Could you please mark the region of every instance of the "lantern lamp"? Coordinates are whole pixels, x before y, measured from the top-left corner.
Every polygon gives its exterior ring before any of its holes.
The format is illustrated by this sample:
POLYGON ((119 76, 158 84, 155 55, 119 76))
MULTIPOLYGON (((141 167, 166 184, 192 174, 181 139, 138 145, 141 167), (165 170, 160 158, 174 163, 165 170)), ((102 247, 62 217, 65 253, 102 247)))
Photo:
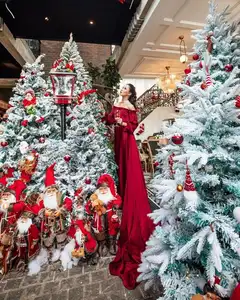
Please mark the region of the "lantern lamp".
POLYGON ((61 115, 61 136, 62 140, 64 140, 66 136, 66 109, 67 105, 71 104, 72 101, 74 88, 76 80, 76 73, 70 72, 50 72, 50 77, 51 79, 55 104, 60 105, 61 115))

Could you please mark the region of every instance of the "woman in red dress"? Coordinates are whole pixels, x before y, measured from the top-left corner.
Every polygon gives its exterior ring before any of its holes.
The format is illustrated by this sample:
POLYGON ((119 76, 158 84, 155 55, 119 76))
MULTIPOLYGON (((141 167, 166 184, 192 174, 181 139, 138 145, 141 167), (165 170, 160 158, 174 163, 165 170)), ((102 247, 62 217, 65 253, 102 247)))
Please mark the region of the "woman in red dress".
POLYGON ((128 289, 134 289, 137 285, 136 279, 139 275, 137 271, 138 267, 141 262, 141 254, 145 249, 145 245, 149 238, 154 228, 152 221, 147 215, 151 212, 143 173, 136 141, 133 134, 138 125, 135 107, 136 95, 135 87, 131 84, 127 84, 120 92, 121 100, 116 102, 107 118, 108 124, 115 124, 115 158, 118 166, 119 184, 119 193, 123 199, 122 221, 120 231, 120 235, 118 243, 118 250, 115 258, 110 264, 109 268, 112 275, 118 276, 122 279, 124 286, 128 289))

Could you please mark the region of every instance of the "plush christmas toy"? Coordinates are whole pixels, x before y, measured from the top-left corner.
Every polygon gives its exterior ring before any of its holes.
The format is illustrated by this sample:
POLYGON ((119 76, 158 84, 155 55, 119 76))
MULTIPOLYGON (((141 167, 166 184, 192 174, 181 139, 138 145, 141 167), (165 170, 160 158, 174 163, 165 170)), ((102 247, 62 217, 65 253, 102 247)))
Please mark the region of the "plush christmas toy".
POLYGON ((35 107, 37 103, 35 94, 33 90, 31 89, 29 89, 25 91, 25 98, 24 98, 22 103, 28 115, 29 114, 36 114, 36 110, 35 107))
POLYGON ((25 182, 29 182, 36 169, 38 161, 38 154, 36 153, 37 152, 33 150, 31 151, 25 155, 23 157, 19 162, 18 164, 18 168, 21 173, 21 180, 25 182))
POLYGON ((106 213, 106 207, 105 209, 103 201, 100 200, 96 194, 92 194, 90 198, 92 210, 96 213, 97 213, 98 216, 100 216, 106 213))
POLYGON ((184 187, 184 196, 186 200, 187 208, 193 209, 196 208, 196 207, 198 203, 198 195, 195 188, 191 178, 190 171, 188 165, 187 166, 186 171, 186 175, 184 187))
POLYGON ((69 61, 66 65, 66 69, 71 72, 75 71, 74 70, 74 65, 72 61, 69 61))

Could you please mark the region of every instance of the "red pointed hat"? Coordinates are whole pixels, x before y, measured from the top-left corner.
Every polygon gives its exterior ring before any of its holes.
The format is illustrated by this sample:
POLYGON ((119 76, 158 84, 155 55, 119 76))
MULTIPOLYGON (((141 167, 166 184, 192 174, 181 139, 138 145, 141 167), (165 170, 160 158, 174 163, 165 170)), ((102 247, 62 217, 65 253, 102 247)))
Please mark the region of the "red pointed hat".
POLYGON ((13 184, 8 187, 8 188, 14 192, 16 199, 17 203, 19 200, 20 202, 21 196, 23 192, 26 188, 26 185, 22 180, 18 179, 19 180, 15 180, 13 184))
POLYGON ((49 187, 49 186, 57 184, 56 183, 54 173, 54 168, 56 164, 57 163, 54 163, 46 169, 45 182, 45 187, 49 187))
POLYGON ((33 218, 38 215, 38 214, 40 210, 40 208, 38 204, 32 204, 34 205, 26 204, 23 211, 22 215, 27 216, 25 217, 33 218))
POLYGON ((185 180, 184 189, 186 191, 196 191, 196 190, 191 178, 189 167, 187 165, 186 176, 185 180))
POLYGON ((104 174, 99 177, 98 182, 97 184, 99 185, 103 184, 107 184, 107 185, 109 188, 111 192, 114 197, 116 196, 115 184, 113 178, 108 174, 104 174))

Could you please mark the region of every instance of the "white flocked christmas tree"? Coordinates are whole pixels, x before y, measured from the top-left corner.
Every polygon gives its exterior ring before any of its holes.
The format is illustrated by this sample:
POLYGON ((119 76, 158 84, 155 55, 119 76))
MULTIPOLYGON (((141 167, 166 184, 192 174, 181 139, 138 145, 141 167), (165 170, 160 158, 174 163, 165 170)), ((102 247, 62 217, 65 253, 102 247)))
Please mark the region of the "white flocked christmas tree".
MULTIPOLYGON (((44 171, 48 165, 55 163, 55 173, 56 181, 60 186, 62 190, 67 191, 71 196, 80 187, 89 192, 94 190, 98 177, 104 173, 109 173, 116 178, 116 165, 114 161, 113 152, 110 148, 109 141, 107 137, 107 127, 100 121, 104 114, 101 103, 99 102, 91 85, 91 80, 88 74, 85 70, 82 59, 79 54, 77 46, 71 35, 70 40, 64 45, 59 59, 54 62, 52 71, 72 72, 76 73, 76 82, 73 94, 74 97, 72 105, 69 105, 66 112, 67 124, 66 138, 63 142, 61 139, 48 139, 46 148, 44 152, 39 158, 37 169, 33 177, 38 184, 41 191, 44 187, 44 171)), ((52 99, 52 92, 49 87, 49 99, 52 99)))
POLYGON ((239 30, 236 24, 230 25, 227 21, 227 10, 219 14, 214 2, 210 0, 210 10, 205 27, 193 33, 197 41, 194 46, 193 61, 185 72, 187 76, 184 83, 179 86, 183 100, 183 116, 179 117, 171 127, 165 128, 165 133, 172 140, 157 156, 162 172, 158 171, 151 184, 160 208, 150 215, 157 226, 142 256, 142 263, 139 269, 140 275, 138 281, 146 281, 146 288, 157 282, 160 277, 164 290, 164 295, 158 299, 169 300, 189 300, 196 293, 204 294, 204 285, 208 284, 212 291, 222 297, 229 297, 240 278, 240 240, 239 236, 240 228, 240 195, 239 191, 240 173, 240 151, 239 138, 240 122, 239 117, 240 113, 239 64, 239 30))
MULTIPOLYGON (((60 136, 60 118, 58 109, 52 100, 45 96, 47 85, 43 77, 44 73, 43 70, 44 66, 41 62, 43 56, 41 54, 33 64, 26 63, 22 70, 21 75, 13 91, 13 97, 9 100, 10 107, 7 112, 8 116, 8 120, 4 125, 4 132, 1 136, 0 160, 2 165, 5 167, 11 167, 15 169, 14 176, 15 180, 21 178, 27 182, 32 178, 30 173, 34 171, 34 168, 28 172, 23 174, 20 170, 19 165, 20 162, 24 163, 23 168, 31 164, 31 156, 32 150, 39 154, 43 153, 46 146, 46 139, 51 138, 58 139, 60 136)), ((9 179, 9 185, 13 179, 9 179)))

